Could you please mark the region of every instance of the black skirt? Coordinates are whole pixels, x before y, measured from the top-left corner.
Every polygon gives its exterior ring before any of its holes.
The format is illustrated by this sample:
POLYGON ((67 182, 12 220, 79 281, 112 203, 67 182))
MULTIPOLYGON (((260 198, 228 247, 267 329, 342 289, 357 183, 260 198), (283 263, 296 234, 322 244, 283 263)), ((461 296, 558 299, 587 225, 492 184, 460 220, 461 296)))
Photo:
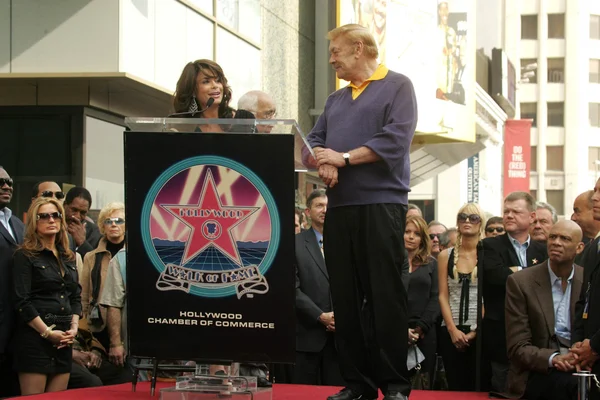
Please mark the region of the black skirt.
MULTIPOLYGON (((19 373, 36 373, 48 375, 70 373, 72 360, 72 347, 70 346, 58 349, 47 339, 42 338, 39 333, 27 325, 23 324, 19 324, 15 332, 13 345, 14 359, 13 366, 15 371, 19 373)), ((69 324, 59 324, 53 329, 65 331, 69 329, 69 324)))

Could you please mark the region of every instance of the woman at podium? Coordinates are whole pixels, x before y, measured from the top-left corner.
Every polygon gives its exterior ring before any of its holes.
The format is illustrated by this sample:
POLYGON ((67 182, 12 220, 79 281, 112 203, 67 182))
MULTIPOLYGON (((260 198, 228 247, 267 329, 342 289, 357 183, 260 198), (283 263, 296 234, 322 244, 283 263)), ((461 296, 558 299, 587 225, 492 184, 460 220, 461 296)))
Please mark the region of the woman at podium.
MULTIPOLYGON (((173 99, 174 113, 169 117, 204 118, 214 119, 221 118, 234 118, 234 111, 229 105, 232 95, 231 89, 221 67, 212 60, 202 59, 187 64, 184 68, 178 81, 173 99)), ((203 125, 202 130, 206 132, 223 132, 220 125, 209 125, 203 125)))

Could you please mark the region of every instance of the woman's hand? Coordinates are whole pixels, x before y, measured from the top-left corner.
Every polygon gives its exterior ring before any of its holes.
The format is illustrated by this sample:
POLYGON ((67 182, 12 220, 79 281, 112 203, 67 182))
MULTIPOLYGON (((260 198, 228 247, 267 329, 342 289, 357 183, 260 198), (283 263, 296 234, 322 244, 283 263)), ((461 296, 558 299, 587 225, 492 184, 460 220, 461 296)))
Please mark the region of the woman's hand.
POLYGON ((463 332, 456 328, 449 330, 449 331, 453 345, 460 351, 464 350, 465 348, 469 346, 469 342, 467 337, 463 332))
POLYGON ((47 338, 53 345, 60 349, 69 345, 73 343, 74 337, 70 335, 63 331, 58 330, 54 330, 50 332, 47 338))
POLYGON ((419 339, 419 334, 413 329, 408 328, 408 345, 410 346, 416 344, 419 339))

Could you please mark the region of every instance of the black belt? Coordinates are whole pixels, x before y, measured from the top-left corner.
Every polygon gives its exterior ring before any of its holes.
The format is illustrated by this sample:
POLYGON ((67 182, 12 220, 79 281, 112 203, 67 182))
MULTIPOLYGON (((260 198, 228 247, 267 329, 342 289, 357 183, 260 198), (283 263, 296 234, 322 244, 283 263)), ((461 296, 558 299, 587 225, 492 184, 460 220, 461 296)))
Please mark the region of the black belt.
POLYGON ((43 318, 43 319, 46 323, 55 324, 59 324, 70 323, 72 320, 72 315, 56 315, 51 313, 47 313, 43 318))

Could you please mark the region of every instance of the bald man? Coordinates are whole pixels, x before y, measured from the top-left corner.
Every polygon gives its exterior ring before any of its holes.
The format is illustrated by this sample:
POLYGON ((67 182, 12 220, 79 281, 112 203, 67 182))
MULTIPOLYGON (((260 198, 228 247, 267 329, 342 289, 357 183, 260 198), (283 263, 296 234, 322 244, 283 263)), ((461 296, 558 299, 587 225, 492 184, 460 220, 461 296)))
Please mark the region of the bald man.
POLYGON ((241 109, 249 111, 255 115, 257 119, 271 119, 275 117, 277 109, 271 96, 263 91, 255 90, 246 93, 238 100, 238 110, 241 109))
POLYGON ((583 278, 583 268, 574 264, 575 256, 583 251, 582 230, 574 221, 566 220, 554 224, 548 235, 547 246, 549 259, 541 264, 533 266, 508 276, 506 291, 506 329, 507 347, 510 364, 507 383, 507 389, 511 398, 566 400, 577 398, 577 379, 571 374, 575 369, 575 356, 568 351, 571 346, 571 328, 575 318, 575 305, 580 295, 583 278))

